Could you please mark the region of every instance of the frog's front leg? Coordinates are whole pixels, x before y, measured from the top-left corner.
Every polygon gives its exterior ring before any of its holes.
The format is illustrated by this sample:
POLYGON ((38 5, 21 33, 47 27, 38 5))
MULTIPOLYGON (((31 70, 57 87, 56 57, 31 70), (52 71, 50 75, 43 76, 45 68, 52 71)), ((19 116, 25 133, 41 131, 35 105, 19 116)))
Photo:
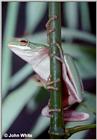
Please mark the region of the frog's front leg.
POLYGON ((32 76, 32 79, 37 82, 39 86, 43 87, 48 90, 59 90, 52 85, 54 83, 60 82, 60 79, 54 80, 56 81, 51 81, 51 76, 48 77, 47 81, 43 79, 37 74, 36 74, 32 76))
POLYGON ((47 21, 46 26, 47 32, 48 44, 50 44, 50 40, 49 37, 50 33, 54 32, 55 30, 56 29, 52 28, 51 23, 52 21, 57 19, 59 17, 55 16, 54 16, 50 17, 51 18, 47 21))

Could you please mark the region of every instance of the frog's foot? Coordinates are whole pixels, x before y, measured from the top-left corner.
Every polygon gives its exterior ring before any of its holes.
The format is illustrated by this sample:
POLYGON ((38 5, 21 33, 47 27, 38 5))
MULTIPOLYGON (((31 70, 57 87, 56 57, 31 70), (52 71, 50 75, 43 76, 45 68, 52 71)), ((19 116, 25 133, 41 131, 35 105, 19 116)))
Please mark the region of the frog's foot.
POLYGON ((55 88, 52 84, 60 82, 60 79, 58 79, 53 81, 49 80, 51 79, 51 75, 50 75, 46 83, 46 88, 49 90, 58 90, 58 88, 55 88))
POLYGON ((34 74, 31 79, 35 81, 38 85, 38 86, 42 87, 46 87, 45 86, 46 81, 39 76, 38 74, 34 74))
MULTIPOLYGON (((52 21, 57 19, 57 16, 55 16, 51 17, 47 22, 46 25, 47 33, 47 37, 48 35, 49 36, 49 34, 55 31, 55 29, 51 27, 51 23, 52 21)), ((48 43, 50 43, 49 38, 49 37, 48 38, 48 43)))
POLYGON ((32 80, 36 81, 40 87, 44 87, 45 89, 52 90, 59 90, 57 88, 53 87, 52 83, 53 84, 61 81, 59 80, 61 79, 58 79, 54 81, 49 80, 52 79, 50 77, 52 76, 49 76, 48 80, 47 81, 41 78, 39 75, 36 74, 32 76, 32 80))
POLYGON ((54 31, 56 30, 54 29, 52 29, 51 24, 52 21, 57 19, 57 16, 55 16, 51 17, 47 22, 46 25, 47 33, 49 34, 54 31))

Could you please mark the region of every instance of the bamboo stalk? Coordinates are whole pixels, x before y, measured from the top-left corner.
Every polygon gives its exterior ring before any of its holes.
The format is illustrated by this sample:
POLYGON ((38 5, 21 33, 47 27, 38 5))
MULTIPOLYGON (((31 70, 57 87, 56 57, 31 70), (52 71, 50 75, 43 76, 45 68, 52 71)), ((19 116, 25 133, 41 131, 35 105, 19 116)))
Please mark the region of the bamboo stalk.
POLYGON ((60 2, 49 2, 49 25, 51 30, 54 30, 50 33, 49 34, 49 38, 50 52, 51 56, 50 61, 50 67, 51 77, 51 81, 55 81, 59 79, 60 79, 60 82, 55 82, 53 83, 53 87, 59 89, 57 90, 52 90, 50 94, 50 108, 51 114, 50 123, 50 127, 49 131, 51 139, 52 138, 63 138, 64 136, 64 124, 63 119, 62 102, 62 85, 61 78, 62 74, 61 63, 54 57, 56 56, 60 57, 59 49, 56 44, 57 43, 58 43, 60 48, 61 46, 61 6, 60 2), (52 19, 55 17, 57 17, 56 19, 52 19))

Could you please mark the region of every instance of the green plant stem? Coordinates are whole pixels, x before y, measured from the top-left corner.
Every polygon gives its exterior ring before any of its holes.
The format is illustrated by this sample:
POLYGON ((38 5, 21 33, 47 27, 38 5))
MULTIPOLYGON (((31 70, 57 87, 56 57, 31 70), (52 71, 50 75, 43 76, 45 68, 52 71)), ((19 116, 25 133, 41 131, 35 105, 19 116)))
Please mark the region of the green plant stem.
POLYGON ((51 112, 50 126, 49 133, 51 138, 56 138, 54 139, 58 138, 60 139, 64 137, 64 124, 63 119, 62 102, 62 83, 61 81, 62 71, 61 67, 62 68, 61 64, 55 57, 55 56, 59 56, 60 57, 59 49, 58 48, 56 44, 57 42, 61 48, 61 6, 60 2, 49 2, 49 19, 50 19, 55 16, 57 16, 57 18, 56 20, 52 20, 50 24, 51 28, 55 30, 49 34, 49 36, 50 54, 52 55, 50 59, 50 67, 51 77, 51 81, 57 81, 55 80, 60 79, 60 82, 54 82, 52 86, 55 88, 59 89, 57 90, 52 90, 50 94, 50 109, 54 110, 52 111, 51 112), (55 111, 55 109, 57 109, 60 111, 55 111))
POLYGON ((70 128, 66 128, 65 131, 65 138, 68 138, 75 133, 77 133, 77 132, 86 130, 96 128, 96 124, 90 124, 86 125, 77 126, 70 128))

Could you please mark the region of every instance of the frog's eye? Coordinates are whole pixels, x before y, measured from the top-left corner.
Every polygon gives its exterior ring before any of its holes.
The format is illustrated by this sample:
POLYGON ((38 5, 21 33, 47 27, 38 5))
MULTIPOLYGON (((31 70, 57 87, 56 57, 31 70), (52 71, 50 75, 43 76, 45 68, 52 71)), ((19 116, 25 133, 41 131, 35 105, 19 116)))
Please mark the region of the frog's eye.
POLYGON ((20 45, 25 46, 29 43, 28 42, 27 40, 20 40, 20 45))

